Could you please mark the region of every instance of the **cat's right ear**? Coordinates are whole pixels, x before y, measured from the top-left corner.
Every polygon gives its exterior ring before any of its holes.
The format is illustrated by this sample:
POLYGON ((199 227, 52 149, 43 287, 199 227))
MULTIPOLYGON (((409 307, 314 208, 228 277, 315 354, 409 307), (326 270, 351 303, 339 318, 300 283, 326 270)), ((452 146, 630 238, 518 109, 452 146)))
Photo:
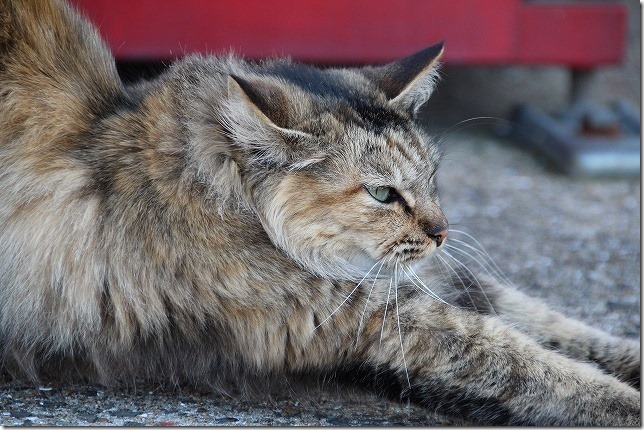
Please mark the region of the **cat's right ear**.
POLYGON ((401 59, 381 66, 361 68, 361 71, 385 93, 391 105, 407 110, 413 117, 418 110, 427 100, 433 91, 438 75, 439 62, 444 50, 442 42, 401 59))
POLYGON ((311 137, 308 133, 288 128, 291 105, 283 90, 276 85, 257 79, 250 80, 238 76, 230 75, 228 79, 228 94, 226 106, 222 119, 227 132, 234 142, 249 153, 253 162, 257 162, 273 164, 288 164, 298 162, 305 151, 305 142, 311 137))

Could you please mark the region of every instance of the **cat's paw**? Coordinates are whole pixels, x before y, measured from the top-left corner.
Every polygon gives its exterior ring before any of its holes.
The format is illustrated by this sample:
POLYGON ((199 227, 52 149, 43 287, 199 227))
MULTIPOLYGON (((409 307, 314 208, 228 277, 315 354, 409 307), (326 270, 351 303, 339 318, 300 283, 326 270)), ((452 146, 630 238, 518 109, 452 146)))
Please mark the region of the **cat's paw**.
POLYGON ((640 390, 641 370, 640 359, 641 361, 640 350, 640 345, 638 342, 630 340, 624 340, 623 348, 624 352, 617 362, 616 367, 615 374, 619 379, 637 389, 640 390))
POLYGON ((599 388, 579 397, 582 401, 578 403, 575 409, 579 414, 576 418, 566 425, 599 426, 635 426, 639 427, 641 424, 641 412, 640 393, 627 385, 614 381, 610 387, 599 388))

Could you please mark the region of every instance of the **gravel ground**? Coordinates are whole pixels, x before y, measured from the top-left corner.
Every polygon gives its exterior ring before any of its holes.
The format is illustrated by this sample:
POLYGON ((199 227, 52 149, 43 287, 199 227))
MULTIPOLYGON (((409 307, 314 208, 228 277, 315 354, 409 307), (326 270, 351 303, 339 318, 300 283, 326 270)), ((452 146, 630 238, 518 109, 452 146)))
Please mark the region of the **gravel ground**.
MULTIPOLYGON (((610 179, 594 180, 572 179, 553 172, 538 158, 482 133, 449 133, 444 139, 445 155, 440 176, 443 206, 453 228, 470 233, 483 244, 496 263, 512 282, 529 294, 541 297, 558 309, 617 335, 640 337, 640 179, 610 179)), ((221 396, 185 389, 175 391, 145 386, 124 390, 116 390, 93 386, 32 387, 0 379, 0 425, 341 425, 432 425, 463 424, 459 420, 435 415, 415 406, 386 400, 352 387, 344 387, 332 382, 312 381, 304 389, 288 390, 250 399, 237 396, 221 396)))

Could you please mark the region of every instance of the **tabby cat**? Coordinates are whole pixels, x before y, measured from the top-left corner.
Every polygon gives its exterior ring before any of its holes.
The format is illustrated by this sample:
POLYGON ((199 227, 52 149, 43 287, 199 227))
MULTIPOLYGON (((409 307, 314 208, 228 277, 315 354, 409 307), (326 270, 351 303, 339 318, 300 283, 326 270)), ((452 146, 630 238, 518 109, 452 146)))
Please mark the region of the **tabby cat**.
POLYGON ((41 377, 78 376, 105 384, 122 384, 141 379, 186 384, 220 384, 254 375, 318 374, 358 369, 386 390, 437 410, 483 424, 596 425, 640 425, 640 355, 638 342, 618 338, 562 316, 495 279, 466 269, 449 277, 435 270, 434 259, 448 239, 448 222, 441 211, 434 183, 439 153, 413 119, 432 91, 443 46, 436 45, 393 63, 375 67, 321 69, 284 59, 252 63, 236 57, 187 56, 154 80, 126 87, 118 77, 113 58, 89 23, 62 1, 0 0, 0 357, 4 371, 37 382, 41 377))

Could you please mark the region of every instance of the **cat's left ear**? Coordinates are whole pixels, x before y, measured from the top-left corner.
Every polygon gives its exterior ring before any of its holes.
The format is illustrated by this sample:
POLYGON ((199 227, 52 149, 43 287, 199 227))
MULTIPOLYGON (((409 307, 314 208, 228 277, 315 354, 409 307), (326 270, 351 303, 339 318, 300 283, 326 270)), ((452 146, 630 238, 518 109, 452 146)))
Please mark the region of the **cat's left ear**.
POLYGON ((391 105, 407 110, 413 117, 423 104, 427 101, 434 89, 438 76, 439 60, 445 50, 442 42, 404 58, 382 66, 361 68, 362 73, 372 80, 387 96, 391 105))
POLYGON ((282 89, 273 84, 256 79, 250 80, 237 76, 229 75, 228 80, 228 102, 227 107, 222 114, 229 133, 238 146, 250 155, 247 161, 291 166, 301 164, 306 157, 310 157, 312 152, 307 143, 311 137, 308 133, 288 128, 291 104, 282 89))

